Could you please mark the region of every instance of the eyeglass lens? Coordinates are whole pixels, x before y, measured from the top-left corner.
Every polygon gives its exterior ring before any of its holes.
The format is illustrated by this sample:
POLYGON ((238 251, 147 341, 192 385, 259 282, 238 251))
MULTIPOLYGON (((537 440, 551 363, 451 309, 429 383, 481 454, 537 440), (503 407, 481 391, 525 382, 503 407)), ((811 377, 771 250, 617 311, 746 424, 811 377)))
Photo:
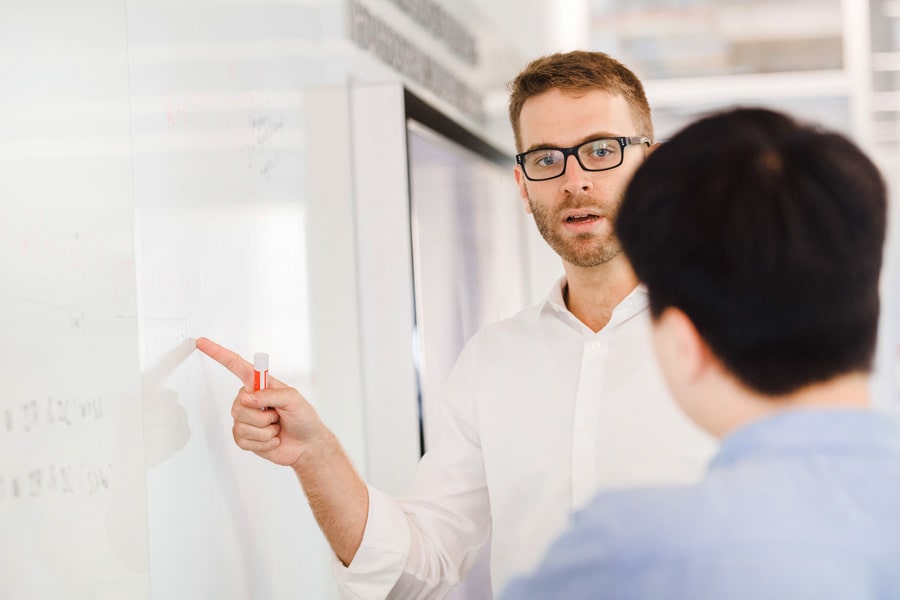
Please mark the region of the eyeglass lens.
MULTIPOLYGON (((600 139, 587 142, 577 147, 575 152, 582 168, 594 171, 605 170, 617 167, 622 162, 622 148, 617 139, 600 139)), ((525 154, 522 165, 526 175, 533 179, 546 179, 558 176, 564 172, 567 155, 565 151, 557 149, 538 149, 525 154)))

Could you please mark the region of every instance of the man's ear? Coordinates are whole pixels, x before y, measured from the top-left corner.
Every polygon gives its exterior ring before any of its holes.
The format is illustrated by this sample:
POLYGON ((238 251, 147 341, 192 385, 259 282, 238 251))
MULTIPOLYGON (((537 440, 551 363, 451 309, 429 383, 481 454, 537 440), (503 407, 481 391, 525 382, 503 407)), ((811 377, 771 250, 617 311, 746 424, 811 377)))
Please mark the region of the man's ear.
POLYGON ((670 307, 665 309, 658 319, 656 325, 658 332, 658 344, 662 345, 658 351, 666 353, 666 358, 669 362, 670 376, 682 379, 685 383, 695 382, 702 378, 715 360, 711 351, 688 316, 678 308, 670 307))
POLYGON ((516 182, 519 188, 520 196, 525 208, 526 214, 530 214, 532 211, 528 199, 528 195, 526 187, 526 179, 520 167, 517 164, 514 168, 514 174, 516 182))
POLYGON ((656 142, 647 148, 647 150, 645 154, 645 158, 651 155, 656 149, 662 145, 661 142, 656 142))

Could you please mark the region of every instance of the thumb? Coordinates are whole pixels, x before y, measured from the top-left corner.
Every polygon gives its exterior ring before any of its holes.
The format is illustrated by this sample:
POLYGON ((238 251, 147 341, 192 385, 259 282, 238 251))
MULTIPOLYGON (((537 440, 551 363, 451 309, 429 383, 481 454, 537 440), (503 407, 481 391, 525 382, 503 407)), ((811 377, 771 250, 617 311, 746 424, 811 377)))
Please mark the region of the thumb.
POLYGON ((267 378, 268 388, 278 389, 290 387, 278 379, 270 375, 269 374, 267 378))
MULTIPOLYGON (((254 393, 258 391, 264 391, 257 388, 256 371, 251 371, 243 381, 244 385, 244 390, 249 393, 254 393)), ((265 381, 266 383, 266 389, 280 389, 289 387, 284 383, 267 373, 265 381)))
POLYGON ((282 387, 265 389, 252 392, 246 392, 241 395, 241 399, 242 403, 249 407, 260 408, 266 408, 264 407, 283 409, 289 409, 295 406, 302 397, 294 388, 283 386, 282 387))

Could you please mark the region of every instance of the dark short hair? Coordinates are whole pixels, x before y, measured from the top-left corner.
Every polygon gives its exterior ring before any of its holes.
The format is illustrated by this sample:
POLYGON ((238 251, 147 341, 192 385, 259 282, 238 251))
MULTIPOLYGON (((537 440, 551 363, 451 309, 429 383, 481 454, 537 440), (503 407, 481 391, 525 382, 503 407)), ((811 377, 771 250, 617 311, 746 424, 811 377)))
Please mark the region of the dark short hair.
POLYGON ((635 74, 620 62, 603 53, 577 50, 564 53, 557 53, 540 57, 530 62, 525 68, 507 87, 510 93, 508 111, 518 151, 522 151, 519 121, 522 108, 527 99, 554 89, 576 94, 599 90, 622 96, 626 101, 637 129, 636 134, 653 138, 651 111, 642 84, 635 74))
POLYGON ((780 395, 851 372, 870 370, 876 345, 879 304, 878 284, 886 229, 887 196, 885 183, 877 168, 858 147, 842 135, 800 123, 783 114, 764 109, 743 108, 712 114, 686 127, 649 156, 629 185, 616 222, 616 231, 638 277, 647 285, 654 319, 670 306, 682 310, 727 369, 749 388, 770 395, 780 395))

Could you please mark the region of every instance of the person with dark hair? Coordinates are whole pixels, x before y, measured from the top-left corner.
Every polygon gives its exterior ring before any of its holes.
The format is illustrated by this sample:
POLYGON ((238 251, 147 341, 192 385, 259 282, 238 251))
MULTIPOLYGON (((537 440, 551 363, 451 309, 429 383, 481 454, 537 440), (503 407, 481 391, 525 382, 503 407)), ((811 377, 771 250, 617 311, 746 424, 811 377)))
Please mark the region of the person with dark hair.
POLYGON ((704 480, 698 484, 598 494, 549 551, 534 576, 514 581, 502 596, 507 600, 536 598, 835 599, 900 599, 900 429, 895 419, 869 409, 868 375, 872 366, 879 311, 879 278, 886 227, 886 187, 878 170, 858 147, 841 135, 797 122, 782 113, 745 107, 708 116, 682 130, 650 156, 633 178, 618 215, 615 229, 636 273, 648 289, 656 354, 672 394, 687 415, 722 442, 704 480))
MULTIPOLYGON (((650 110, 641 83, 625 66, 602 53, 577 51, 537 58, 510 85, 509 114, 518 152, 514 173, 525 211, 532 213, 540 233, 561 258, 565 276, 555 283, 544 301, 475 334, 466 344, 444 388, 440 442, 423 456, 410 491, 395 499, 368 485, 357 475, 338 442, 298 391, 274 381, 271 390, 251 393, 241 390, 233 403, 234 434, 237 445, 296 471, 313 511, 336 556, 334 568, 341 594, 354 598, 439 598, 447 594, 472 568, 483 548, 490 544, 490 584, 498 591, 513 577, 531 571, 554 538, 565 529, 573 510, 586 504, 598 490, 636 485, 699 480, 716 442, 686 418, 671 399, 652 355, 647 296, 624 255, 612 225, 628 181, 654 144, 650 110)), ((232 352, 202 338, 197 346, 246 382, 252 375, 252 366, 232 352)))

